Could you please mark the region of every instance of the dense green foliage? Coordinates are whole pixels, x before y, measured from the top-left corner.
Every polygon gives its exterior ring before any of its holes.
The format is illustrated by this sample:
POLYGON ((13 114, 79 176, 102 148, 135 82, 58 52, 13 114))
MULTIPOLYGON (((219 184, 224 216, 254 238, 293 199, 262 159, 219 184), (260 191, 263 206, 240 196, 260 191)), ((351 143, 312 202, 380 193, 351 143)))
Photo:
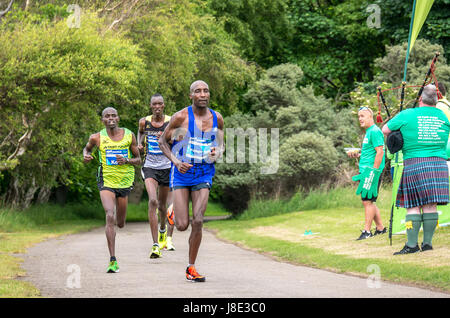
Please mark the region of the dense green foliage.
MULTIPOLYGON (((386 55, 375 60, 375 65, 377 72, 373 81, 359 84, 355 90, 351 93, 352 103, 355 110, 362 105, 369 106, 375 111, 378 111, 377 95, 376 90, 379 85, 383 90, 400 87, 403 79, 403 70, 407 47, 407 42, 401 44, 386 47, 386 55)), ((450 88, 450 67, 447 63, 444 52, 444 48, 438 44, 433 44, 426 40, 418 39, 411 53, 408 64, 406 82, 407 86, 421 86, 430 67, 431 62, 436 52, 442 53, 437 60, 435 74, 436 78, 448 88, 450 88)), ((392 116, 399 111, 399 105, 401 89, 383 92, 383 95, 391 115, 392 116)), ((404 108, 412 107, 417 96, 419 87, 408 87, 405 91, 404 108)), ((382 104, 380 104, 383 119, 387 119, 387 114, 382 104)))
MULTIPOLYGON (((221 1, 209 0, 210 6, 217 17, 225 22, 226 30, 232 34, 241 46, 243 54, 249 59, 267 67, 286 62, 293 62, 300 65, 305 74, 303 84, 314 84, 316 92, 335 98, 343 107, 348 101, 347 92, 351 91, 355 82, 371 81, 374 75, 374 60, 384 54, 386 45, 398 44, 407 41, 413 1, 405 1, 391 0, 387 1, 355 0, 342 1, 292 0, 263 1, 253 0, 225 0, 221 1), (379 24, 374 23, 378 19, 379 24)), ((445 51, 449 53, 450 37, 450 22, 449 0, 435 0, 419 36, 442 45, 445 51)))
MULTIPOLYGON (((211 89, 211 106, 225 117, 225 128, 234 128, 234 135, 260 137, 261 129, 267 131, 268 154, 279 154, 276 172, 261 173, 271 161, 265 163, 259 147, 247 141, 240 150, 235 142, 234 157, 219 163, 211 198, 228 204, 232 211, 243 211, 251 198, 266 196, 289 196, 300 187, 308 189, 324 184, 345 184, 355 164, 346 157, 343 147, 358 146, 362 134, 352 110, 364 104, 377 108, 376 87, 390 88, 399 85, 402 76, 412 1, 256 0, 121 0, 78 0, 81 13, 78 27, 72 24, 77 13, 65 0, 36 1, 16 0, 10 12, 0 18, 0 198, 1 204, 26 207, 33 203, 98 200, 95 178, 96 164, 84 165, 81 160, 81 152, 89 136, 103 127, 98 117, 105 105, 118 108, 122 126, 136 132, 138 120, 149 112, 149 97, 158 91, 165 97, 167 113, 171 114, 189 104, 189 85, 196 79, 207 80, 211 89), (278 151, 270 139, 273 131, 279 133, 278 151), (379 8, 379 25, 373 24, 374 4, 379 8)), ((427 41, 418 40, 411 54, 408 72, 408 84, 420 86, 435 51, 441 52, 436 71, 439 80, 450 86, 450 73, 446 60, 449 42, 448 0, 436 0, 419 36, 427 41)), ((398 104, 398 95, 385 93, 390 105, 398 104)), ((410 89, 406 99, 412 100, 416 92, 410 89)), ((236 137, 227 133, 226 138, 229 143, 236 137)))
MULTIPOLYGON (((0 88, 2 116, 0 127, 3 142, 0 160, 8 162, 8 157, 17 152, 15 169, 8 170, 12 178, 6 200, 14 204, 27 206, 39 188, 41 197, 48 195, 48 189, 59 184, 69 185, 72 181, 68 176, 73 165, 77 166, 75 170, 82 173, 84 168, 77 163, 81 156, 81 150, 90 134, 99 129, 99 114, 106 105, 115 105, 125 121, 136 118, 139 114, 143 99, 141 86, 145 77, 144 64, 138 53, 138 47, 131 44, 129 40, 111 33, 99 36, 97 30, 100 20, 85 12, 83 20, 83 28, 71 29, 62 21, 51 23, 39 16, 25 13, 17 24, 2 24, 0 56, 4 66, 0 69, 0 88), (21 135, 26 137, 20 142, 21 135)), ((10 17, 13 21, 15 16, 10 17)))
POLYGON ((237 53, 237 46, 226 32, 209 16, 197 18, 195 5, 185 1, 177 1, 176 11, 172 8, 170 3, 163 3, 142 15, 128 21, 119 32, 108 27, 110 21, 108 16, 99 17, 96 13, 84 9, 81 18, 81 27, 70 28, 67 23, 68 17, 67 7, 49 4, 25 11, 16 6, 1 22, 0 40, 5 44, 0 49, 0 89, 2 117, 0 123, 1 149, 0 162, 3 177, 2 186, 3 202, 9 205, 26 207, 32 202, 46 202, 54 189, 60 189, 64 196, 78 200, 97 198, 95 180, 95 163, 86 166, 81 163, 81 152, 89 136, 102 128, 98 115, 105 106, 113 106, 118 110, 122 125, 136 132, 138 120, 149 112, 149 97, 156 92, 163 93, 167 101, 169 114, 189 104, 189 84, 197 78, 205 79, 214 89, 211 101, 212 107, 227 115, 235 111, 239 101, 239 91, 254 78, 254 68, 246 64, 237 53))
MULTIPOLYGON (((225 154, 225 163, 217 164, 217 186, 222 189, 225 196, 224 203, 235 213, 244 210, 247 206, 249 197, 273 195, 280 196, 290 195, 300 187, 308 188, 332 181, 336 167, 347 161, 343 147, 349 146, 357 140, 353 119, 348 111, 339 111, 334 108, 332 101, 322 96, 315 96, 312 87, 299 87, 298 83, 302 80, 302 70, 294 64, 282 64, 269 69, 259 81, 255 82, 243 97, 255 114, 234 114, 224 119, 226 127, 235 128, 234 132, 236 136, 233 150, 237 155, 232 164, 225 154), (253 163, 250 156, 255 154, 256 144, 264 136, 259 133, 259 128, 276 128, 279 127, 279 159, 278 166, 273 172, 265 174, 261 168, 265 166, 261 153, 264 149, 258 148, 258 158, 253 163), (240 148, 239 136, 244 137, 245 132, 249 137, 244 149, 240 148), (243 163, 239 163, 238 156, 244 150, 247 160, 243 163), (241 133, 236 129, 241 128, 241 133)), ((267 152, 269 156, 275 148, 268 132, 267 140, 268 146, 267 152)), ((227 143, 231 142, 227 134, 227 143)), ((231 150, 227 145, 227 153, 231 150)))

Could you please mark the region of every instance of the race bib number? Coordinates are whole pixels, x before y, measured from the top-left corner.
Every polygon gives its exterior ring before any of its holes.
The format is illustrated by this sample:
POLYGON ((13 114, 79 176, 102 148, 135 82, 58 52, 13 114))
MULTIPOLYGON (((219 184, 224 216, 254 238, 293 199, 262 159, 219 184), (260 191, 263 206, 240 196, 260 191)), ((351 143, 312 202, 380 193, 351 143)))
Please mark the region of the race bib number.
POLYGON ((148 153, 155 155, 161 155, 163 154, 159 147, 158 141, 158 137, 154 135, 148 135, 147 138, 147 147, 148 153))
POLYGON ((106 155, 106 164, 109 165, 118 165, 116 157, 116 155, 121 155, 125 158, 128 158, 128 150, 126 149, 109 149, 105 151, 106 155))
POLYGON ((188 144, 186 152, 186 156, 190 159, 198 160, 202 161, 207 159, 209 154, 211 150, 211 142, 212 141, 208 140, 207 141, 197 142, 188 144))

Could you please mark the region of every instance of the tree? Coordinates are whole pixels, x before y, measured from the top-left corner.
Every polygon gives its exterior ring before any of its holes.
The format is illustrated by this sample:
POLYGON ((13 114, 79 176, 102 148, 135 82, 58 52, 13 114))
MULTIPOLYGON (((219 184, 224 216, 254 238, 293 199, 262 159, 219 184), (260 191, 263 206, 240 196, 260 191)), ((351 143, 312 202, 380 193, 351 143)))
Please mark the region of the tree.
MULTIPOLYGON (((370 106, 374 111, 378 111, 377 90, 378 85, 384 90, 402 86, 404 64, 406 56, 407 41, 399 45, 386 46, 386 55, 375 60, 375 65, 376 73, 373 81, 366 83, 359 83, 358 87, 351 93, 352 105, 354 109, 364 106, 370 106)), ((450 67, 447 63, 445 56, 444 48, 438 44, 432 44, 429 40, 418 39, 415 44, 411 52, 407 68, 407 74, 406 81, 408 86, 418 86, 422 85, 436 51, 441 53, 436 64, 435 74, 438 81, 444 83, 446 87, 450 87, 450 67)), ((399 109, 400 97, 401 89, 388 91, 383 93, 387 105, 392 117, 399 109)), ((419 87, 407 88, 405 92, 404 108, 411 107, 415 100, 418 93, 419 87)), ((382 115, 385 120, 387 115, 382 105, 382 115)))
POLYGON ((100 130, 99 114, 105 105, 115 105, 125 121, 138 118, 138 114, 142 114, 142 85, 146 78, 145 65, 139 56, 138 48, 121 36, 109 32, 101 36, 98 32, 101 21, 88 11, 84 13, 82 29, 70 29, 64 21, 50 22, 37 15, 16 11, 21 17, 20 23, 8 23, 8 19, 18 21, 14 15, 8 15, 1 25, 0 42, 4 44, 0 48, 0 60, 3 66, 0 70, 0 104, 1 114, 0 127, 1 145, 0 165, 9 176, 9 189, 3 200, 9 205, 26 207, 34 200, 36 193, 40 202, 46 202, 51 188, 59 184, 71 183, 68 178, 73 161, 80 156, 89 134, 100 130))
POLYGON ((149 78, 148 89, 154 92, 159 92, 165 97, 169 113, 187 106, 189 102, 189 87, 194 80, 203 79, 209 84, 211 91, 211 103, 212 107, 225 115, 231 115, 237 108, 241 92, 250 83, 254 81, 255 73, 254 67, 241 58, 236 43, 229 34, 224 31, 222 23, 218 23, 212 16, 203 12, 201 7, 196 2, 192 3, 186 0, 155 3, 151 9, 123 25, 126 35, 142 48, 142 56, 149 71, 149 78))
POLYGON ((223 23, 225 29, 240 45, 241 51, 246 58, 257 63, 262 66, 267 68, 286 61, 287 53, 292 37, 292 28, 288 16, 289 12, 288 1, 284 0, 274 0, 270 1, 260 0, 209 0, 208 3, 212 13, 220 23, 223 23))
MULTIPOLYGON (((243 144, 226 130, 225 141, 226 145, 225 162, 218 164, 215 182, 226 199, 223 204, 234 203, 230 208, 235 214, 246 210, 249 198, 289 196, 301 187, 309 189, 325 182, 329 183, 334 179, 337 165, 348 161, 344 149, 357 141, 357 132, 354 119, 349 111, 338 111, 333 105, 331 100, 321 96, 315 96, 311 86, 298 87, 303 72, 296 64, 284 64, 268 69, 260 80, 254 83, 244 97, 253 113, 236 113, 224 119, 226 128, 234 128, 233 134, 249 137, 244 150, 238 147, 243 144), (255 147, 261 137, 258 133, 260 128, 279 129, 279 167, 275 173, 263 174, 261 168, 265 165, 260 155, 253 162, 250 156, 261 153, 261 147, 255 147), (239 163, 237 159, 234 163, 227 162, 231 145, 235 145, 232 151, 236 157, 245 153, 245 162, 239 163), (236 133, 240 128, 240 134, 236 133)), ((267 143, 267 154, 277 153, 271 138, 267 143)))
MULTIPOLYGON (((377 0, 372 3, 379 5, 382 13, 382 21, 380 31, 390 38, 388 45, 399 44, 408 40, 409 29, 411 17, 413 1, 382 0, 377 0)), ((419 34, 419 38, 425 39, 434 44, 440 44, 449 55, 450 50, 450 11, 448 10, 450 2, 449 0, 435 0, 419 34)))
POLYGON ((337 1, 291 0, 289 6, 291 10, 291 21, 295 28, 295 33, 292 43, 292 61, 300 65, 305 74, 304 84, 314 84, 316 92, 334 98, 336 102, 346 101, 346 93, 352 89, 355 82, 370 81, 372 78, 373 60, 385 53, 383 44, 386 39, 386 35, 377 29, 367 24, 367 19, 370 14, 365 10, 373 2, 361 0, 337 1))

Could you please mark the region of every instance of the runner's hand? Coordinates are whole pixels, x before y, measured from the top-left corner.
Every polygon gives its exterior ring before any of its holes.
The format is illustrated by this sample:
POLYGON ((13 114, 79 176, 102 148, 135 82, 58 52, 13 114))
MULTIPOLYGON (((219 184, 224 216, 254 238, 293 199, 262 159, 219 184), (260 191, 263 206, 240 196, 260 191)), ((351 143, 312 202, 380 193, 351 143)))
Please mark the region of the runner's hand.
POLYGON ((88 163, 95 158, 92 157, 94 156, 89 155, 84 155, 84 163, 88 163))
POLYGON ((221 155, 217 152, 216 151, 216 147, 211 147, 210 153, 208 155, 209 159, 209 163, 212 163, 216 161, 220 156, 221 155))
POLYGON ((118 165, 123 165, 127 163, 128 162, 127 158, 126 158, 121 155, 116 155, 116 158, 118 165))
POLYGON ((176 164, 176 166, 179 172, 183 174, 187 172, 193 165, 185 162, 181 162, 180 160, 180 162, 176 164))

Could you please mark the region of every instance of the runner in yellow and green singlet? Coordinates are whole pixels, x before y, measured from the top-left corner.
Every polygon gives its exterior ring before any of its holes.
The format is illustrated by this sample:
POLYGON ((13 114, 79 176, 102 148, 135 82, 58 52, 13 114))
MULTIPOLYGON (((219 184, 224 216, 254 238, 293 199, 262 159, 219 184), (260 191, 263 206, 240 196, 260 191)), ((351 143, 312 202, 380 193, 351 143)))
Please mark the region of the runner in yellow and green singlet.
POLYGON ((102 116, 102 121, 105 126, 103 130, 90 136, 89 140, 83 151, 84 162, 89 163, 93 158, 91 154, 94 147, 99 148, 99 155, 100 163, 97 178, 101 201, 106 214, 106 225, 105 230, 110 256, 110 261, 107 272, 112 273, 120 272, 115 255, 115 223, 120 228, 124 227, 128 200, 128 196, 133 187, 134 177, 134 166, 140 165, 141 161, 136 139, 133 133, 127 129, 118 127, 119 117, 117 111, 111 107, 103 109, 102 116))

